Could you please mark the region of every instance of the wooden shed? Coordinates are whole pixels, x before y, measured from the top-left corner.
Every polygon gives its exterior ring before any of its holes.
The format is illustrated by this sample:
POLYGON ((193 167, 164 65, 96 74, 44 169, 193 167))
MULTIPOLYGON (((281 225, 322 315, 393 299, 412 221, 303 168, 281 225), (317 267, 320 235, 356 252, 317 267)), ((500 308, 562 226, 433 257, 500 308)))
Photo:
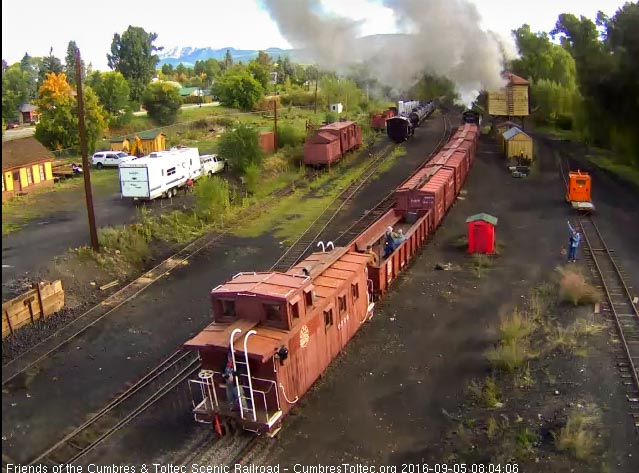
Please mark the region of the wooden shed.
POLYGON ((26 137, 8 141, 3 141, 2 146, 2 196, 3 200, 16 194, 25 192, 29 189, 53 184, 52 162, 53 158, 51 152, 33 137, 26 137))
POLYGON ((499 219, 486 213, 481 213, 468 217, 466 221, 468 228, 468 253, 490 254, 494 254, 495 250, 495 228, 499 219))
POLYGON ((514 122, 509 120, 497 124, 495 127, 497 138, 501 152, 505 152, 504 142, 503 138, 503 134, 511 128, 513 127, 517 127, 521 129, 520 124, 514 122))
POLYGON ((520 129, 516 127, 514 127, 503 133, 504 151, 506 158, 516 158, 522 156, 526 159, 533 161, 533 142, 532 138, 520 129))
POLYGON ((166 149, 166 136, 164 133, 157 131, 146 131, 134 134, 110 139, 110 151, 123 151, 128 153, 138 155, 137 150, 131 150, 136 141, 136 137, 139 138, 140 148, 140 155, 149 155, 151 152, 162 151, 166 149))
POLYGON ((528 81, 510 72, 505 72, 502 77, 507 81, 506 86, 499 91, 488 91, 488 111, 489 115, 515 117, 513 116, 523 117, 529 115, 529 87, 530 85, 528 81))
POLYGON ((269 154, 275 151, 275 136, 274 132, 270 131, 264 131, 259 134, 259 145, 261 149, 265 154, 269 154))

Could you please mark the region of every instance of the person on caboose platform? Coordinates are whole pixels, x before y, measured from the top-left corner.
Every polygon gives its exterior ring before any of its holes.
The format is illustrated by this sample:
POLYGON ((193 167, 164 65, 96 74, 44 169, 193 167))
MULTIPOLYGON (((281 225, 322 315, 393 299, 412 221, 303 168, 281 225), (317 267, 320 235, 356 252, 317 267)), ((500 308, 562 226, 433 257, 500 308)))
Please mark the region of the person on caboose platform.
POLYGON ((244 398, 240 399, 238 397, 238 388, 236 383, 239 381, 238 374, 234 368, 231 352, 227 353, 227 359, 222 371, 222 376, 225 381, 226 392, 228 407, 232 410, 239 410, 240 402, 242 403, 242 407, 246 409, 246 402, 244 398))

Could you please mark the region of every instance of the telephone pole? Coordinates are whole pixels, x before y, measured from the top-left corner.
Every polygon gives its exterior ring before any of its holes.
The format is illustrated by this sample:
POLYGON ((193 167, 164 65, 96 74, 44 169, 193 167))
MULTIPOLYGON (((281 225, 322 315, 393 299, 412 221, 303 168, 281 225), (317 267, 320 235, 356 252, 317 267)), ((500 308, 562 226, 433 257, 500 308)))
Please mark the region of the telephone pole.
POLYGON ((99 251, 99 243, 97 233, 93 203, 92 190, 90 179, 88 156, 88 151, 86 131, 82 85, 82 80, 81 57, 79 48, 76 48, 76 75, 77 91, 78 117, 80 144, 85 191, 91 242, 92 247, 95 252, 99 251))

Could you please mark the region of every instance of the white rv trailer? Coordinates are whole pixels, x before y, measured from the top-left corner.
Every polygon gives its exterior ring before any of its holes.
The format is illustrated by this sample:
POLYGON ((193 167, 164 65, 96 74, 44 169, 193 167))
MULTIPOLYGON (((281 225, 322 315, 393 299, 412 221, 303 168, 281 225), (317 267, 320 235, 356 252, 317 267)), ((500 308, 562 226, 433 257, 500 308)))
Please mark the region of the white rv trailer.
POLYGON ((135 159, 119 165, 120 184, 122 197, 127 197, 145 200, 151 200, 161 196, 166 197, 175 196, 180 188, 184 186, 189 178, 195 180, 201 176, 201 166, 198 148, 174 148, 170 150, 154 152, 144 157, 135 159))

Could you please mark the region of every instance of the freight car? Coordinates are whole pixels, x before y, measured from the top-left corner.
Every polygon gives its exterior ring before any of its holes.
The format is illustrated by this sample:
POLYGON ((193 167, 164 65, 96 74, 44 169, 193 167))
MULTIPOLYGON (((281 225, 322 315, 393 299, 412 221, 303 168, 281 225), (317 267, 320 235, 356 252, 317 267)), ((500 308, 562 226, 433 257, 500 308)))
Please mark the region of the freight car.
POLYGON ((376 113, 371 115, 371 129, 378 131, 384 131, 386 128, 386 121, 391 118, 397 115, 397 107, 392 107, 380 113, 376 113))
POLYGON ((414 128, 408 117, 404 115, 398 115, 386 121, 387 136, 394 142, 401 143, 414 135, 414 128))
POLYGON ((362 143, 362 131, 360 126, 356 122, 350 121, 343 121, 330 124, 322 127, 317 130, 314 135, 307 140, 304 147, 304 161, 306 165, 313 166, 329 166, 335 163, 343 157, 348 152, 359 148, 362 143))
MULTIPOLYGON (((244 429, 259 433, 275 433, 286 415, 309 389, 362 325, 373 316, 376 298, 382 295, 432 234, 454 202, 474 160, 475 146, 462 149, 452 147, 439 153, 436 162, 430 161, 397 189, 397 205, 345 246, 313 254, 286 272, 239 273, 232 280, 211 290, 214 322, 185 344, 185 349, 198 351, 202 366, 197 379, 190 380, 196 422, 217 422, 219 418, 236 420, 244 429), (394 248, 386 248, 386 229, 403 230, 404 239, 392 243, 394 248), (237 374, 234 378, 224 377, 229 372, 237 374)), ((476 141, 479 135, 477 125, 466 125, 457 131, 465 137, 454 142, 476 141)))

